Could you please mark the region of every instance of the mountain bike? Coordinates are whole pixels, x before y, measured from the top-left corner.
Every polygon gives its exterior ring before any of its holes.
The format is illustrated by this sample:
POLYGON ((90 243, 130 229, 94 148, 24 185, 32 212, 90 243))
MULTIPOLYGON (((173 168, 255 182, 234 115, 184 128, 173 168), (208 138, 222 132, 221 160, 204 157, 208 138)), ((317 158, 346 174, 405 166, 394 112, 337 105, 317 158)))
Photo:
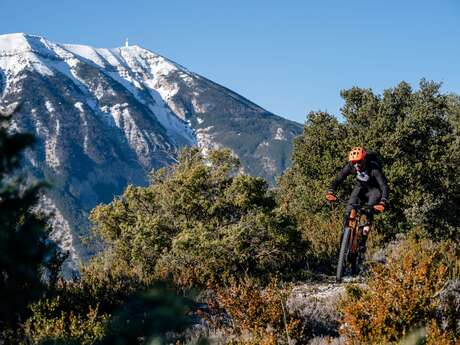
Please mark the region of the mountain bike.
POLYGON ((352 273, 354 274, 358 273, 358 266, 362 263, 364 254, 360 249, 360 242, 364 226, 369 224, 367 219, 373 210, 373 206, 363 206, 360 204, 352 204, 352 209, 349 216, 346 221, 343 228, 342 237, 340 247, 339 256, 336 274, 336 280, 339 282, 347 269, 350 268, 352 273))

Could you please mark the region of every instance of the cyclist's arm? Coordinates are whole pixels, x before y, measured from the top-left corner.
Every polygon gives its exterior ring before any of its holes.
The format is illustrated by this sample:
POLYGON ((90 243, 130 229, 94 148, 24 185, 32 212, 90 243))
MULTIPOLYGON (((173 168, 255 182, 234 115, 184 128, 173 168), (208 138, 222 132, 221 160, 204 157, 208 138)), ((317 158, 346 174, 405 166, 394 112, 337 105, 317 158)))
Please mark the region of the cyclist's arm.
POLYGON ((388 200, 388 188, 386 179, 384 175, 380 170, 376 169, 373 172, 373 174, 378 184, 382 194, 381 199, 385 201, 388 200))
POLYGON ((336 177, 329 189, 331 191, 335 192, 338 187, 345 178, 352 172, 350 164, 347 164, 336 177))

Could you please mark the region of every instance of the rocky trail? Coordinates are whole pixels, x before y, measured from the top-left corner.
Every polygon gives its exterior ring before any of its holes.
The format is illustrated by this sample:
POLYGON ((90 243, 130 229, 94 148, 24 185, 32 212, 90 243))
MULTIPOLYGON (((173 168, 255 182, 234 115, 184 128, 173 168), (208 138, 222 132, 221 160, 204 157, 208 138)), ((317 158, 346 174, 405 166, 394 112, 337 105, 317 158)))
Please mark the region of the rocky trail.
MULTIPOLYGON (((345 344, 344 339, 339 336, 339 314, 337 306, 341 298, 345 293, 347 285, 352 283, 364 286, 364 278, 360 276, 356 277, 346 277, 339 283, 337 283, 334 276, 322 276, 319 280, 308 282, 298 282, 292 289, 286 303, 286 313, 293 315, 297 315, 301 320, 303 327, 310 330, 311 334, 311 338, 308 343, 312 345, 335 344, 333 345, 345 344)), ((228 329, 214 327, 215 319, 220 319, 220 324, 225 323, 231 326, 232 322, 231 318, 227 313, 217 315, 213 313, 210 307, 206 304, 198 304, 196 310, 198 310, 195 324, 187 333, 187 337, 191 339, 207 338, 210 344, 227 344, 229 340, 234 335, 229 334, 228 329)), ((297 344, 293 339, 290 345, 297 344)))

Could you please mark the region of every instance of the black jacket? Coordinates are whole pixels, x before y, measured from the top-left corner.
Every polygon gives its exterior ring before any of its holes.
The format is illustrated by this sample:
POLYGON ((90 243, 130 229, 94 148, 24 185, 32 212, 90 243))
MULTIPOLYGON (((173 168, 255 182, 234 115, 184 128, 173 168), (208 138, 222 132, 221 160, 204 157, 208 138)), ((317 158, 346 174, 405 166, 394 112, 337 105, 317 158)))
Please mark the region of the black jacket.
POLYGON ((335 192, 337 188, 340 184, 347 176, 351 174, 356 175, 357 184, 356 187, 361 188, 379 188, 381 192, 381 199, 386 201, 388 197, 388 188, 387 184, 386 179, 378 163, 370 161, 365 164, 364 170, 358 173, 355 167, 349 162, 341 171, 337 176, 330 188, 330 191, 335 192))

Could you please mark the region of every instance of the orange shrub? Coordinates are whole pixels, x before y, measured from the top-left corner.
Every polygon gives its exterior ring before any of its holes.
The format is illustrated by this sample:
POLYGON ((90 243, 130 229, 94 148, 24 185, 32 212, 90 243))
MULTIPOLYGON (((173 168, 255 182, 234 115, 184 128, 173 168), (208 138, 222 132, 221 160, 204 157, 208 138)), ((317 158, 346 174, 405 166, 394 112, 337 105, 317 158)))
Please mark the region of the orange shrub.
MULTIPOLYGON (((438 296, 446 286, 450 278, 454 278, 458 271, 459 259, 459 249, 457 243, 447 242, 437 244, 425 239, 421 240, 410 239, 404 241, 393 250, 386 265, 377 265, 372 268, 367 289, 351 285, 348 289, 347 295, 341 306, 343 317, 341 321, 341 333, 346 336, 350 344, 370 343, 375 344, 385 344, 398 341, 411 330, 421 326, 427 326, 427 343, 436 344, 435 338, 443 339, 443 344, 454 344, 456 339, 459 335, 459 330, 455 320, 445 320, 456 315, 447 309, 441 312, 445 315, 440 316, 440 309, 444 309, 438 296)), ((447 306, 448 309, 456 306, 447 306)))
POLYGON ((232 322, 232 330, 238 337, 232 344, 260 344, 273 345, 287 342, 288 337, 292 339, 300 340, 304 338, 304 331, 300 319, 294 315, 288 314, 285 307, 287 298, 291 291, 291 286, 286 286, 282 287, 276 280, 272 280, 267 287, 263 288, 255 281, 249 278, 245 278, 239 281, 232 281, 228 288, 218 289, 216 293, 216 298, 218 306, 223 309, 230 315, 232 322))

